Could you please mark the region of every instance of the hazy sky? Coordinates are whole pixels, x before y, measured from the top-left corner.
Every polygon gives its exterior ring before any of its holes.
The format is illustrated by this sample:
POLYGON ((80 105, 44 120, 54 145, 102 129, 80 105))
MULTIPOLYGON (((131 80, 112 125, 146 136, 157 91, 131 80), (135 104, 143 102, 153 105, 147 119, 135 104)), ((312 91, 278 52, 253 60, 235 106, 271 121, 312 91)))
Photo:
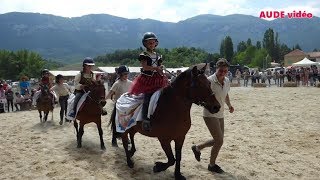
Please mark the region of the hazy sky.
POLYGON ((239 0, 158 0, 154 1, 146 0, 0 0, 0 14, 11 12, 34 12, 57 15, 67 17, 75 17, 90 14, 108 14, 132 19, 133 18, 140 18, 144 19, 149 18, 163 21, 176 22, 201 14, 229 15, 230 14, 245 14, 259 17, 261 10, 283 10, 286 12, 299 11, 299 10, 311 13, 315 16, 320 16, 320 0, 239 0))

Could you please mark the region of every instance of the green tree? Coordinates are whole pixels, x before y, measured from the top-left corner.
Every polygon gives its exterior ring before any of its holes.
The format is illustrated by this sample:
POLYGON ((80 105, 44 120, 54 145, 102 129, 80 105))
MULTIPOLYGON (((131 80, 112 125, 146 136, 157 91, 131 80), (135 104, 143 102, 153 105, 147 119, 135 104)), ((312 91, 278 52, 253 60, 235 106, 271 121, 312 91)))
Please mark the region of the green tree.
POLYGON ((233 44, 232 40, 230 36, 226 36, 226 38, 224 40, 224 58, 225 58, 230 62, 231 62, 234 54, 233 44))
POLYGON ((274 38, 274 34, 273 29, 269 28, 268 31, 267 29, 264 35, 263 42, 263 48, 265 48, 270 56, 274 59, 275 43, 274 38))
POLYGON ((221 42, 220 47, 220 56, 223 57, 225 56, 225 40, 224 38, 221 42))
POLYGON ((256 42, 256 47, 257 49, 261 49, 261 42, 259 41, 256 42))
POLYGON ((285 44, 281 44, 280 49, 280 58, 283 59, 284 59, 284 56, 290 52, 291 52, 291 49, 285 44))
POLYGON ((248 38, 247 43, 246 42, 247 46, 252 46, 252 42, 250 38, 248 38))
POLYGON ((244 52, 246 50, 247 46, 247 44, 243 41, 239 42, 239 43, 237 47, 237 52, 244 52))
POLYGON ((302 50, 299 44, 296 44, 294 48, 295 49, 297 49, 302 50))
POLYGON ((0 73, 2 74, 3 78, 7 79, 18 80, 21 76, 22 75, 26 75, 30 77, 38 77, 41 69, 43 68, 46 62, 39 54, 26 50, 20 50, 15 52, 11 51, 1 50, 0 53, 0 73))

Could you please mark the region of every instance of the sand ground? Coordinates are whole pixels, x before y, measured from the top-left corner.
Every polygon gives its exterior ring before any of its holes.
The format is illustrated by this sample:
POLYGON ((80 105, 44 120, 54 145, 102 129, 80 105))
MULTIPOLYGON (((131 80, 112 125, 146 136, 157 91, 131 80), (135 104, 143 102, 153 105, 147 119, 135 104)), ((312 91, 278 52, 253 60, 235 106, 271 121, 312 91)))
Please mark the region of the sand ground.
MULTIPOLYGON (((191 108, 192 126, 186 137, 182 153, 181 172, 188 179, 320 179, 320 120, 319 116, 320 98, 320 88, 309 87, 289 88, 252 88, 236 87, 231 89, 230 95, 232 103, 236 111, 232 114, 227 112, 225 119, 225 140, 217 160, 218 164, 227 172, 223 175, 213 174, 206 169, 209 159, 210 149, 203 149, 201 162, 196 161, 191 150, 191 146, 209 139, 210 135, 202 118, 202 108, 195 105, 191 108)), ((111 134, 107 125, 110 115, 103 117, 104 138, 107 150, 101 152, 98 133, 95 124, 85 125, 83 140, 83 145, 81 149, 76 148, 76 137, 74 128, 72 124, 59 125, 59 108, 54 109, 54 119, 42 124, 40 123, 37 111, 31 111, 13 112, 0 114, 0 179, 128 179, 173 179, 174 166, 165 171, 155 174, 152 170, 154 162, 167 160, 157 139, 146 137, 139 134, 135 136, 137 151, 133 158, 135 165, 134 169, 129 169, 126 164, 124 151, 120 142, 118 148, 111 147, 111 134)), ((108 101, 107 108, 110 113, 112 106, 112 102, 108 101)))

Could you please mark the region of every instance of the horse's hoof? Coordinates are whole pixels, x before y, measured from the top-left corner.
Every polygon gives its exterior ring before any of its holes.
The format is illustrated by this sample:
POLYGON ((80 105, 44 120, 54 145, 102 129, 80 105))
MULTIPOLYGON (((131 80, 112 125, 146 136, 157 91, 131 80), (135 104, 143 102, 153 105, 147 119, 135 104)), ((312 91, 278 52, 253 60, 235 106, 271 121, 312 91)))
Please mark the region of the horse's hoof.
POLYGON ((116 141, 114 142, 112 142, 112 146, 114 147, 118 147, 118 145, 116 141))
POLYGON ((176 174, 175 175, 175 179, 178 180, 186 180, 186 178, 180 173, 176 174))
POLYGON ((127 164, 129 168, 133 168, 134 167, 134 163, 131 161, 129 162, 127 162, 127 164))
POLYGON ((83 145, 79 144, 78 143, 77 148, 81 148, 82 146, 83 145))
POLYGON ((106 147, 105 146, 101 146, 101 150, 105 151, 106 149, 106 147))
POLYGON ((166 163, 158 162, 156 162, 154 167, 153 168, 153 172, 155 173, 163 171, 167 169, 168 167, 166 163))

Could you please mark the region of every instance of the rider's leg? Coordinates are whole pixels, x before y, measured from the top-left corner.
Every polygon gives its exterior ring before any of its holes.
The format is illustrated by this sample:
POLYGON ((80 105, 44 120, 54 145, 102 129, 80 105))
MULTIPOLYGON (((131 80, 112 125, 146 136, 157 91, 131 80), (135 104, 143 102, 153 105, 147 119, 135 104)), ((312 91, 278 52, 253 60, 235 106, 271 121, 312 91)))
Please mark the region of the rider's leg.
POLYGON ((75 117, 76 112, 77 108, 77 105, 79 101, 83 94, 84 93, 78 92, 76 92, 76 93, 73 104, 73 110, 70 115, 70 116, 75 117))
POLYGON ((150 101, 150 99, 153 93, 147 93, 144 95, 144 99, 142 107, 142 115, 143 123, 142 121, 143 128, 145 131, 149 131, 151 130, 151 126, 150 119, 147 117, 148 113, 148 109, 150 101))

